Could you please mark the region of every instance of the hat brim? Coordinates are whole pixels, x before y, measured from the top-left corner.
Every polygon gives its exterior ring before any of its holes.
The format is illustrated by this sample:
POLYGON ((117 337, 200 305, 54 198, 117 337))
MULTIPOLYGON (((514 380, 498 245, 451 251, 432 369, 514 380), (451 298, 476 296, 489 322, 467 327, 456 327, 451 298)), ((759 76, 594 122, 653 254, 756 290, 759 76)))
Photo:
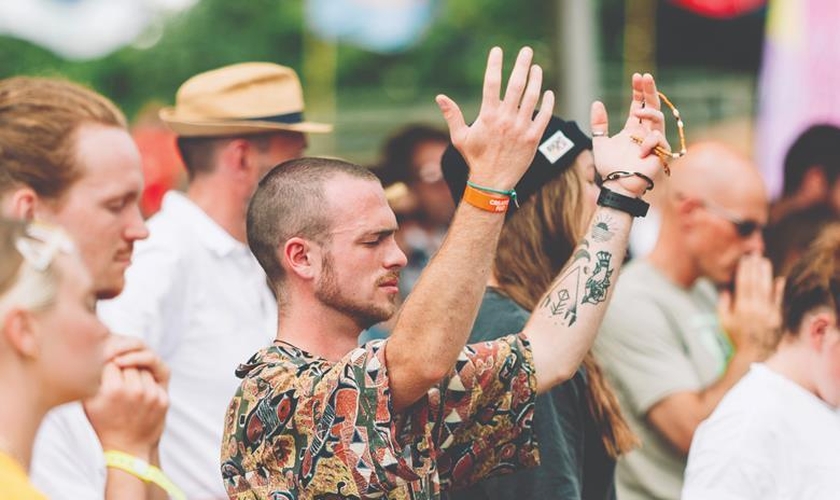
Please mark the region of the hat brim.
POLYGON ((255 134, 276 131, 288 131, 306 133, 327 133, 333 131, 333 125, 311 122, 285 123, 280 123, 268 121, 246 120, 222 120, 204 121, 183 119, 177 116, 174 108, 162 108, 159 113, 161 120, 179 136, 223 136, 243 134, 255 134))

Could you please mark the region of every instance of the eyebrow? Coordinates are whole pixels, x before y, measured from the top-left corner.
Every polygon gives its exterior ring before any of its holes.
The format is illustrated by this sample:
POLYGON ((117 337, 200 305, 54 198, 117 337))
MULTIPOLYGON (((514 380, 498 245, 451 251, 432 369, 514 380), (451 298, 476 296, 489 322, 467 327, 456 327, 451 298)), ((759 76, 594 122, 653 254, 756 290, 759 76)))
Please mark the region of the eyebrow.
POLYGON ((374 236, 378 238, 395 234, 398 228, 390 228, 378 230, 368 231, 360 235, 358 239, 363 239, 374 236))

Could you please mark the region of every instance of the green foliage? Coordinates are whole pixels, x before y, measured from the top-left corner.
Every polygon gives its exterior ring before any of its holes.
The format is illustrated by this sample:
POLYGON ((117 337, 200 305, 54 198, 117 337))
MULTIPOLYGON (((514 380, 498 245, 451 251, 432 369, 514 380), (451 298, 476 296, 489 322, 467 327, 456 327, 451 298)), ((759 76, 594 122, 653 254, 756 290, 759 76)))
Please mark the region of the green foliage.
MULTIPOLYGON (((194 8, 175 15, 150 28, 146 38, 160 38, 151 48, 127 47, 98 60, 80 62, 64 60, 31 43, 9 38, 0 38, 0 78, 16 74, 60 75, 88 84, 112 98, 132 117, 147 101, 171 102, 178 85, 195 73, 230 63, 248 60, 268 60, 291 66, 301 71, 304 54, 303 0, 201 0, 194 8)), ((417 45, 400 54, 376 54, 351 46, 339 45, 336 79, 340 88, 377 88, 393 101, 413 101, 428 88, 457 93, 463 89, 475 90, 480 84, 487 50, 491 45, 500 45, 508 51, 507 64, 512 63, 514 50, 525 43, 534 45, 542 61, 551 61, 549 48, 553 30, 554 2, 533 0, 515 2, 498 0, 439 0, 436 21, 417 45)))

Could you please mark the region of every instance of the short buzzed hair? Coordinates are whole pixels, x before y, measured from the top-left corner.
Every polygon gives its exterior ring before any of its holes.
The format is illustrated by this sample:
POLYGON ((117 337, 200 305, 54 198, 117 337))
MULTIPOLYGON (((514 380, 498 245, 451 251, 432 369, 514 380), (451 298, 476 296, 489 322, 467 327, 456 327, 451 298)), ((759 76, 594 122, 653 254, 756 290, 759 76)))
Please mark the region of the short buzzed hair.
POLYGON ((276 166, 261 180, 249 206, 247 217, 247 237, 250 248, 264 270, 276 293, 286 276, 277 256, 277 248, 294 236, 321 242, 326 242, 331 225, 326 209, 328 205, 323 186, 326 181, 340 174, 379 183, 379 179, 367 168, 338 159, 306 157, 287 161, 276 166))

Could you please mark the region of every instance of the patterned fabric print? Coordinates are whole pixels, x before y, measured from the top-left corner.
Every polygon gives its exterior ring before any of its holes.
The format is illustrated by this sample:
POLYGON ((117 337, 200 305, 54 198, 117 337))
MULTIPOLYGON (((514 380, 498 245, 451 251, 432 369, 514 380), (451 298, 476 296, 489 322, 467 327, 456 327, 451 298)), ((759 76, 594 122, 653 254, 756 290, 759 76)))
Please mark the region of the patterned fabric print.
POLYGON ((340 498, 437 499, 445 489, 463 487, 487 476, 538 464, 536 445, 531 428, 536 385, 529 343, 523 336, 513 336, 465 347, 452 372, 424 398, 400 415, 392 415, 384 354, 386 341, 374 341, 354 350, 334 364, 281 342, 260 351, 236 371, 244 379, 228 410, 222 447, 222 476, 229 496, 233 499, 323 499, 340 498))

